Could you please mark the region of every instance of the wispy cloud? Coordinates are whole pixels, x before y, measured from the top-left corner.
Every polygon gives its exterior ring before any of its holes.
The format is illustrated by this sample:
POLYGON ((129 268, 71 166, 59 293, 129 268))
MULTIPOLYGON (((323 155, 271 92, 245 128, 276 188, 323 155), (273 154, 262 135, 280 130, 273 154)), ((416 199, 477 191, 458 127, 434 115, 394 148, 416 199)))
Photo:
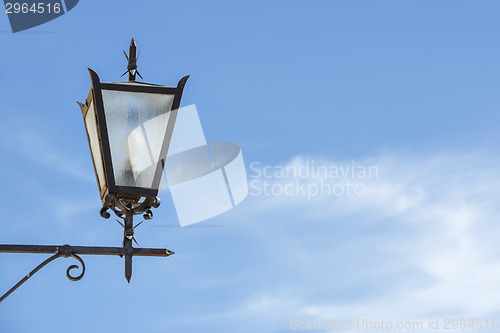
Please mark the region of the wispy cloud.
MULTIPOLYGON (((19 116, 2 123, 0 129, 3 134, 0 140, 0 148, 2 155, 9 159, 9 168, 18 167, 29 173, 22 176, 17 175, 18 179, 13 178, 3 180, 20 192, 25 192, 25 200, 30 200, 30 210, 23 210, 23 216, 29 216, 28 212, 36 210, 40 212, 39 216, 51 216, 51 221, 42 226, 50 228, 49 223, 57 223, 57 230, 65 232, 74 225, 74 222, 78 216, 91 211, 96 211, 100 208, 97 194, 91 197, 87 194, 97 190, 90 155, 87 150, 84 155, 65 142, 58 141, 50 131, 50 127, 45 125, 44 120, 19 116), (82 182, 86 187, 81 188, 82 182)), ((42 228, 41 223, 34 228, 42 228)), ((16 232, 16 229, 10 229, 9 232, 16 232)))
MULTIPOLYGON (((318 196, 308 200, 305 196, 250 196, 239 209, 238 216, 245 216, 249 236, 258 240, 259 250, 267 254, 259 267, 262 271, 261 282, 249 281, 247 297, 229 311, 208 313, 203 321, 223 319, 229 323, 245 323, 248 331, 273 332, 289 330, 289 319, 307 320, 367 318, 373 320, 426 320, 436 318, 494 318, 500 307, 500 249, 497 236, 500 230, 500 158, 487 153, 437 154, 429 155, 400 153, 367 159, 358 164, 376 164, 379 170, 378 177, 364 180, 366 192, 360 196, 318 196)), ((284 165, 304 165, 313 158, 300 156, 292 159, 284 165)), ((316 165, 346 165, 345 161, 329 161, 316 158, 316 165)), ((290 179, 273 179, 275 183, 286 184, 290 179)), ((312 177, 301 182, 317 183, 319 179, 312 177)))
POLYGON ((81 180, 88 181, 93 180, 94 174, 88 172, 89 168, 85 167, 89 162, 90 158, 75 158, 74 154, 60 149, 60 145, 55 142, 49 140, 50 134, 45 132, 43 126, 36 127, 25 124, 19 127, 13 126, 14 127, 1 126, 3 134, 0 143, 6 151, 20 155, 32 161, 36 165, 41 165, 46 166, 70 176, 81 180))

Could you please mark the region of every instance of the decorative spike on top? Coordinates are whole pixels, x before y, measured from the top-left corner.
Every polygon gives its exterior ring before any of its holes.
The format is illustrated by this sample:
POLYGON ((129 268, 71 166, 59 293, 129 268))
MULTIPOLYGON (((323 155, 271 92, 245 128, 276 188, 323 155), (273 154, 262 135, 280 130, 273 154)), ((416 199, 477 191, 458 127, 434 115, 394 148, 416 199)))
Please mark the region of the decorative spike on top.
POLYGON ((127 72, 129 75, 129 81, 135 81, 136 74, 138 74, 141 79, 143 79, 140 73, 138 72, 137 67, 137 60, 138 58, 134 38, 132 38, 129 49, 129 53, 128 57, 124 50, 123 51, 128 62, 127 68, 126 72, 122 74, 122 76, 126 74, 127 72))

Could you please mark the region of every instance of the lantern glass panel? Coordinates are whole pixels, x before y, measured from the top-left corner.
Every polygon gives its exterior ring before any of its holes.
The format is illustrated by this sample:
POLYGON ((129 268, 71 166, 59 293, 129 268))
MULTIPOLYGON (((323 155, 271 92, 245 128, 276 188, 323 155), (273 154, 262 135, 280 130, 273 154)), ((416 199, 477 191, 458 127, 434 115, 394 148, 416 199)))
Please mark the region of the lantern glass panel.
POLYGON ((101 152, 101 148, 98 135, 97 128, 96 116, 93 101, 91 101, 85 118, 85 122, 89 139, 91 151, 96 172, 98 181, 98 187, 102 190, 105 185, 105 181, 104 170, 101 152))
POLYGON ((160 157, 160 153, 163 145, 175 95, 165 94, 106 90, 102 90, 102 95, 112 163, 114 172, 115 184, 119 186, 136 187, 157 189, 158 185, 154 183, 155 175, 160 157))

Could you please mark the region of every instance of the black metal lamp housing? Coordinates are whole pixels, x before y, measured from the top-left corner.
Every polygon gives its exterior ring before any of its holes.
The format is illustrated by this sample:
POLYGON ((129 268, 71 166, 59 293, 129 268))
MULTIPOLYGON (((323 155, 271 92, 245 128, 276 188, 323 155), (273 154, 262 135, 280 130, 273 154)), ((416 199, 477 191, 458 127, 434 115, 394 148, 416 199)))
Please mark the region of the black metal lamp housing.
POLYGON ((101 199, 105 207, 109 202, 109 195, 113 195, 122 200, 137 202, 142 197, 149 198, 157 195, 165 161, 173 130, 184 86, 189 76, 183 77, 175 88, 131 81, 107 83, 101 82, 98 75, 93 70, 89 69, 92 85, 85 104, 79 103, 81 108, 98 185, 101 199))

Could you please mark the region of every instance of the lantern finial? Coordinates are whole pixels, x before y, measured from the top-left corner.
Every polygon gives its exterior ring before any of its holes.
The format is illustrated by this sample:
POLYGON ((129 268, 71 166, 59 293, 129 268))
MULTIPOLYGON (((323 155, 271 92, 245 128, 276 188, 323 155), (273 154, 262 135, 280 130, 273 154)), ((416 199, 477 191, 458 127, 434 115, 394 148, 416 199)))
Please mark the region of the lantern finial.
POLYGON ((137 62, 138 56, 136 56, 136 45, 134 39, 135 38, 132 38, 129 49, 129 53, 128 57, 124 50, 123 52, 128 62, 128 63, 126 72, 122 74, 122 76, 126 74, 127 72, 129 75, 129 81, 135 81, 135 77, 136 73, 143 79, 140 73, 138 72, 137 67, 137 62))

